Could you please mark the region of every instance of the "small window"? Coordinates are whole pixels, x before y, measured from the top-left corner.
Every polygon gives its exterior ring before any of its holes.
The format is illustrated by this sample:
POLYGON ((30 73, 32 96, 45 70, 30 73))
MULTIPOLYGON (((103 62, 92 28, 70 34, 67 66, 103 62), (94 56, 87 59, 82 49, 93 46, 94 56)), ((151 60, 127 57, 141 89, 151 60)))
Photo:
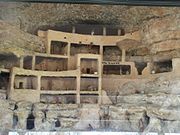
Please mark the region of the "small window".
POLYGON ((152 73, 156 73, 154 74, 158 73, 171 72, 172 70, 172 60, 165 60, 167 61, 158 62, 154 62, 153 65, 152 73))
POLYGON ((24 88, 23 83, 24 82, 19 82, 19 89, 23 89, 24 88))

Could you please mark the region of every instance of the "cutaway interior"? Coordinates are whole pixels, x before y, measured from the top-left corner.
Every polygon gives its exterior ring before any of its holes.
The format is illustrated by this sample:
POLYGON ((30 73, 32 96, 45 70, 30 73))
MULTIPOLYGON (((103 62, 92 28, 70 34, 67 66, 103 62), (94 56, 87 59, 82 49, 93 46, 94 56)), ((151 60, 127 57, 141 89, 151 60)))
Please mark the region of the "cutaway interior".
POLYGON ((98 94, 81 94, 80 97, 80 101, 83 105, 83 103, 86 104, 97 104, 98 102, 98 94))
POLYGON ((88 77, 81 77, 81 83, 80 90, 83 91, 98 91, 98 78, 88 77))
POLYGON ((98 74, 98 60, 96 59, 90 59, 82 58, 81 61, 81 73, 84 74, 98 74))
POLYGON ((20 59, 14 55, 10 54, 11 55, 4 55, 0 54, 0 68, 6 69, 10 69, 14 67, 20 67, 20 59))
POLYGON ((67 69, 67 59, 63 58, 50 58, 37 56, 36 59, 35 69, 37 70, 48 71, 66 71, 67 69))
POLYGON ((25 58, 24 56, 23 67, 25 69, 32 69, 32 56, 26 56, 25 58))
POLYGON ((81 44, 71 44, 70 54, 73 56, 74 55, 82 53, 97 54, 99 54, 99 46, 95 45, 94 46, 92 41, 91 43, 88 44, 90 45, 79 43, 81 44))
POLYGON ((76 78, 74 77, 41 77, 41 90, 46 90, 61 91, 76 90, 76 78))
POLYGON ((76 95, 74 94, 65 94, 61 95, 55 94, 57 95, 53 94, 55 95, 51 94, 52 95, 48 94, 41 94, 40 96, 40 100, 42 103, 46 103, 59 104, 75 104, 76 102, 76 95))
POLYGON ((55 41, 51 41, 51 54, 63 55, 67 55, 68 47, 67 45, 69 44, 67 42, 55 41))
POLYGON ((20 75, 16 75, 15 78, 14 88, 17 89, 31 89, 36 90, 37 88, 37 77, 33 76, 20 75))
POLYGON ((167 61, 154 62, 153 65, 153 70, 155 73, 159 73, 170 72, 172 71, 172 60, 165 60, 167 61))
POLYGON ((103 49, 103 60, 106 61, 120 61, 121 59, 121 55, 122 53, 117 46, 104 46, 103 49))
POLYGON ((6 89, 7 91, 8 87, 9 83, 8 85, 9 79, 9 73, 7 73, 1 72, 0 75, 0 89, 5 91, 6 89))
POLYGON ((103 68, 103 74, 109 75, 107 74, 121 75, 130 75, 131 73, 131 66, 129 65, 104 65, 103 68))

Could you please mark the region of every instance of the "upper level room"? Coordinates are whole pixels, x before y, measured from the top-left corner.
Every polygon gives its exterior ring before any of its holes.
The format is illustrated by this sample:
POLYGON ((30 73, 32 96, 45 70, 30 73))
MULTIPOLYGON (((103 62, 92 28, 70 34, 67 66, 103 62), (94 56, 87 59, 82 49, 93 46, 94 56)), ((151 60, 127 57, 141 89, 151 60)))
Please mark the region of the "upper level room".
POLYGON ((54 54, 67 55, 67 50, 68 50, 67 46, 70 44, 81 44, 92 45, 107 46, 112 45, 110 46, 115 46, 117 42, 118 42, 125 39, 130 39, 140 41, 141 38, 140 35, 139 31, 136 31, 132 33, 128 33, 124 35, 103 35, 95 35, 92 33, 88 34, 82 34, 65 32, 54 30, 50 30, 50 29, 46 31, 39 30, 38 32, 38 36, 45 39, 45 41, 46 53, 50 54, 54 54), (62 51, 57 51, 60 50, 60 47, 62 51))
POLYGON ((112 26, 113 25, 104 24, 100 24, 100 22, 84 21, 86 22, 81 22, 77 24, 58 25, 57 27, 57 25, 53 27, 44 27, 40 28, 41 30, 46 31, 47 31, 47 29, 69 33, 73 33, 87 35, 96 35, 113 36, 124 36, 126 33, 124 28, 114 25, 112 26))

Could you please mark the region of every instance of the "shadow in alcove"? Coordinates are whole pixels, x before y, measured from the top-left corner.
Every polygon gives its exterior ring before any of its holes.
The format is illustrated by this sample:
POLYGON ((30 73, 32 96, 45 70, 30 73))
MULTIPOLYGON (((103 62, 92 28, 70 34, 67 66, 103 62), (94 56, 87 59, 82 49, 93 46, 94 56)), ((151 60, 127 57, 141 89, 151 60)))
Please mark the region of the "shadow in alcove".
POLYGON ((33 129, 35 125, 34 123, 35 119, 34 115, 32 113, 28 115, 26 126, 26 129, 29 130, 33 129))

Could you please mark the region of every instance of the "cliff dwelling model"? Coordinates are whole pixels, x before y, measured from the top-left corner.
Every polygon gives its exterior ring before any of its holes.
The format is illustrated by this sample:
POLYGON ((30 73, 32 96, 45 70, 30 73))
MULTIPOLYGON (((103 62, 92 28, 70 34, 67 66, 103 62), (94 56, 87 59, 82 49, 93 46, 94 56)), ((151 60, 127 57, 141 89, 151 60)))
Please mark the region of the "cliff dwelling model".
POLYGON ((1 106, 0 111, 0 131, 4 134, 10 131, 24 132, 31 131, 96 131, 140 132, 143 133, 151 132, 158 133, 180 132, 180 112, 179 108, 180 104, 180 33, 179 27, 180 21, 179 15, 179 8, 166 7, 162 8, 139 7, 95 5, 78 5, 41 3, 29 4, 1 3, 0 13, 0 102, 1 106), (10 12, 4 13, 7 9, 10 12))
MULTIPOLYGON (((46 53, 38 53, 31 55, 20 56, 19 60, 19 65, 10 67, 12 70, 2 69, 11 73, 9 82, 10 86, 8 94, 8 98, 17 101, 43 102, 60 103, 66 104, 71 103, 97 103, 101 104, 103 99, 102 90, 116 89, 113 84, 117 77, 121 80, 118 87, 129 81, 142 83, 144 81, 150 80, 160 75, 170 76, 176 72, 177 75, 179 66, 178 58, 169 59, 161 61, 157 61, 147 60, 146 62, 139 60, 137 63, 138 56, 133 56, 127 60, 126 55, 126 51, 141 45, 139 33, 138 31, 130 34, 111 36, 101 35, 103 36, 89 35, 85 35, 73 33, 68 33, 57 31, 50 30, 46 31, 38 31, 38 36, 44 39, 46 47, 46 53), (106 48, 117 48, 122 55, 116 56, 117 59, 113 61, 106 60, 104 57, 106 48), (137 61, 132 60, 133 58, 137 61)), ((135 90, 134 93, 142 91, 135 90)))

